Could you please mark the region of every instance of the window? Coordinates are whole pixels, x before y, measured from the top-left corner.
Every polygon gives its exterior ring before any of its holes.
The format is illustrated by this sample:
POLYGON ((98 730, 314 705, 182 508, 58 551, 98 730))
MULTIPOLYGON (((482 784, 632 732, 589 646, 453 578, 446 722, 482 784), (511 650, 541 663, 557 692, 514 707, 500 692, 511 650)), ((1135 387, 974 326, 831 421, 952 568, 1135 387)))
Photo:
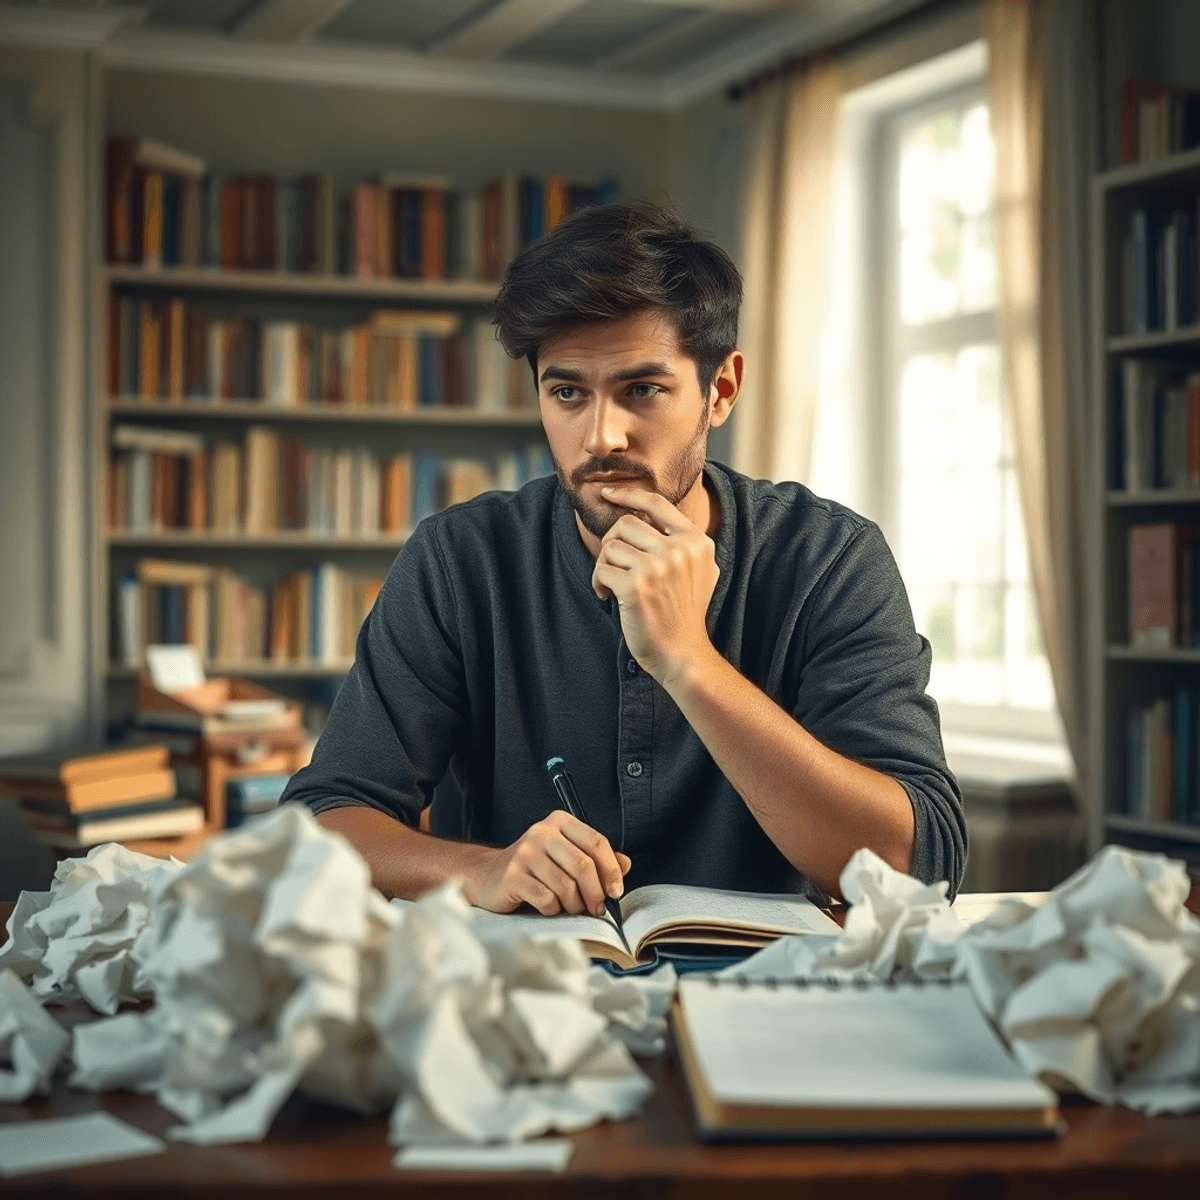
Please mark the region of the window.
POLYGON ((979 85, 891 112, 881 121, 875 218, 884 284, 876 322, 885 351, 878 401, 883 405, 882 520, 908 589, 916 624, 934 648, 930 691, 938 700, 948 729, 1052 738, 1058 733, 1053 688, 1041 643, 1026 548, 996 329, 997 275, 992 205, 993 153, 986 101, 979 85))

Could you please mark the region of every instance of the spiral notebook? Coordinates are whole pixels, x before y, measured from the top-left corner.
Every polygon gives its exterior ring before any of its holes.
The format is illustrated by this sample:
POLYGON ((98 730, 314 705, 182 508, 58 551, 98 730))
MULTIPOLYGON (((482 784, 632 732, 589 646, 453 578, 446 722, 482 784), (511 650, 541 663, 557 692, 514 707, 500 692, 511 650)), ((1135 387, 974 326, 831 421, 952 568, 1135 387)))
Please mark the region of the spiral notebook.
POLYGON ((747 982, 731 975, 682 978, 672 1014, 675 1042, 702 1136, 709 1140, 967 1137, 1049 1137, 1060 1131, 1056 1093, 1023 1072, 984 1017, 966 984, 851 984, 834 982, 747 982))

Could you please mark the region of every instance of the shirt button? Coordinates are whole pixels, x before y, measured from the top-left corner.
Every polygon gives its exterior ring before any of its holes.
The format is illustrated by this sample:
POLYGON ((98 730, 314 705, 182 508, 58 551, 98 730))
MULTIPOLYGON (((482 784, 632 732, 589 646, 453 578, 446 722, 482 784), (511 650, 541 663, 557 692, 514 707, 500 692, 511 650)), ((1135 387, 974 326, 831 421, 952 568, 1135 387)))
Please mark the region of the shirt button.
POLYGON ((641 763, 637 761, 632 761, 627 764, 626 770, 628 775, 632 777, 639 777, 643 772, 643 768, 641 763))
POLYGON ((637 673, 638 667, 636 660, 632 659, 627 663, 627 672, 632 675, 637 673))

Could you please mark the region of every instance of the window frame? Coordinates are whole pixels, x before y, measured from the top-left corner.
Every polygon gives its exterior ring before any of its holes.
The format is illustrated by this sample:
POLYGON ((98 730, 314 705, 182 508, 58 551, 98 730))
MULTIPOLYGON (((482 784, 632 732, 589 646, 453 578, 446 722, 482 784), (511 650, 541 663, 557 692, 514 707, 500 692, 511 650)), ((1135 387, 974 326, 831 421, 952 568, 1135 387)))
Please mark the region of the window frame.
MULTIPOLYGON (((867 199, 862 260, 865 268, 863 321, 867 345, 881 349, 865 378, 865 413, 877 436, 867 438, 864 450, 868 478, 875 480, 872 506, 889 544, 900 548, 900 386, 902 365, 912 354, 954 351, 972 344, 999 341, 995 308, 976 313, 961 313, 917 326, 905 326, 900 315, 899 280, 899 150, 901 129, 951 105, 965 107, 976 101, 988 102, 983 72, 970 77, 933 85, 873 109, 870 129, 863 145, 866 158, 863 170, 867 199), (880 287, 870 288, 871 277, 880 281, 880 287)), ((946 735, 980 736, 1065 746, 1065 734, 1056 705, 1044 711, 1005 705, 980 705, 938 700, 941 722, 946 735)))

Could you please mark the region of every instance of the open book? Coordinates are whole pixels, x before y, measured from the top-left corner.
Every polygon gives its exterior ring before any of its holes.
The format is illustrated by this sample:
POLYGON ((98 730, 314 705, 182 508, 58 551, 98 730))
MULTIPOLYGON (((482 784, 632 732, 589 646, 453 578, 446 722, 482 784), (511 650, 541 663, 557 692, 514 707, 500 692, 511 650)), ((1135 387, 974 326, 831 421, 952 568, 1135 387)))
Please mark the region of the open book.
POLYGON ((683 946, 694 952, 732 950, 754 951, 787 934, 837 934, 838 926, 809 900, 799 895, 745 893, 674 884, 653 884, 630 891, 621 901, 625 935, 635 955, 630 957, 613 922, 606 917, 564 914, 549 917, 536 913, 497 914, 475 908, 476 925, 482 938, 523 934, 534 938, 577 937, 591 957, 606 959, 625 969, 654 961, 658 946, 683 946))

